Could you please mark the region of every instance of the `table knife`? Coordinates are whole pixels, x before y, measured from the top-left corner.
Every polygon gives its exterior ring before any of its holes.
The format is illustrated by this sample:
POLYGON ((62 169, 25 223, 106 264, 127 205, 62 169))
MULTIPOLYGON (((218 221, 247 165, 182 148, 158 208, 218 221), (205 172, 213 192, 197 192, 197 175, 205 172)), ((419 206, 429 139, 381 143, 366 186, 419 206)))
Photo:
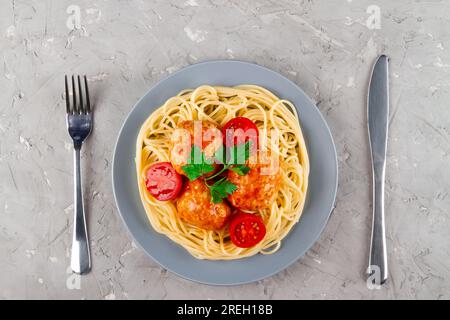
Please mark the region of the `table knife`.
POLYGON ((389 58, 385 55, 380 55, 376 61, 373 67, 369 88, 367 101, 368 107, 368 129, 370 148, 371 153, 373 178, 372 182, 373 186, 373 219, 370 251, 368 273, 375 280, 375 284, 380 285, 386 281, 388 276, 387 255, 385 231, 384 196, 385 170, 388 132, 389 112, 389 77, 388 68, 389 58))

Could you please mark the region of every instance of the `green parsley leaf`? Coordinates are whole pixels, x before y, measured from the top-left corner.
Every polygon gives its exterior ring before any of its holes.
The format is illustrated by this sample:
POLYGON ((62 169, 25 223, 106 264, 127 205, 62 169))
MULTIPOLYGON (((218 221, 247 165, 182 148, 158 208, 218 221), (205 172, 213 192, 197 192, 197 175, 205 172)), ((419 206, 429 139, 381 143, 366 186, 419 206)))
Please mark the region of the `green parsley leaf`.
POLYGON ((220 145, 218 149, 214 154, 214 157, 219 163, 224 164, 226 163, 226 156, 225 147, 224 149, 223 145, 220 145))
POLYGON ((250 156, 250 152, 251 142, 250 140, 243 144, 238 144, 233 146, 229 151, 230 155, 228 163, 231 164, 245 164, 245 163, 248 159, 250 156))
POLYGON ((222 202, 222 198, 219 193, 211 191, 211 195, 212 197, 211 201, 215 204, 223 203, 222 202))
POLYGON ((243 165, 237 165, 230 168, 230 170, 231 170, 242 176, 247 174, 250 170, 250 167, 243 165))
POLYGON ((237 186, 232 183, 224 178, 209 186, 208 187, 210 190, 212 198, 212 202, 217 204, 222 202, 222 199, 227 198, 228 194, 232 194, 237 188, 237 186))
POLYGON ((191 156, 189 160, 187 165, 182 166, 182 169, 186 174, 189 180, 191 181, 195 180, 205 174, 212 172, 214 169, 214 167, 201 151, 201 149, 197 146, 193 145, 191 149, 191 156))
POLYGON ((185 172, 189 180, 192 181, 212 171, 215 168, 210 164, 201 164, 197 165, 188 165, 182 166, 183 171, 185 172))

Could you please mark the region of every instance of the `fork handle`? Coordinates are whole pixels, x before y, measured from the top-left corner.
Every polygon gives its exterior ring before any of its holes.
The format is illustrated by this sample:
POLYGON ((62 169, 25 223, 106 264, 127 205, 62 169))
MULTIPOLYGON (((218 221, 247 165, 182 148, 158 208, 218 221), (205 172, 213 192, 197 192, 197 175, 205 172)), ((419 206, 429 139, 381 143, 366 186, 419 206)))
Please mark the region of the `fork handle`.
POLYGON ((74 214, 73 235, 71 259, 71 269, 76 273, 81 274, 88 273, 91 269, 91 262, 89 245, 83 201, 81 178, 80 151, 82 145, 75 145, 74 148, 74 214))

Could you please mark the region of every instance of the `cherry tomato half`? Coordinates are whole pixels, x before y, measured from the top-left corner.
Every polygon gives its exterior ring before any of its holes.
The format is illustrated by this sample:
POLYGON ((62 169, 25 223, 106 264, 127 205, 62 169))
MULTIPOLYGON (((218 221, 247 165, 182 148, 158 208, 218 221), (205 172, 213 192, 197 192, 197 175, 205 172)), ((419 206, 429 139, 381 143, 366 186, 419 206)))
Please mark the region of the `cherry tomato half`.
POLYGON ((252 141, 252 146, 257 147, 258 140, 258 136, 259 132, 254 122, 249 119, 245 117, 237 117, 232 119, 225 124, 222 130, 224 144, 228 147, 235 145, 239 143, 244 143, 248 141, 248 140, 252 141), (240 137, 240 135, 244 135, 244 138, 240 137))
POLYGON ((145 174, 145 181, 146 187, 150 194, 158 200, 163 201, 174 199, 178 194, 182 186, 182 178, 175 170, 172 166, 170 162, 161 162, 150 165, 145 174))
POLYGON ((264 237, 266 233, 266 229, 263 221, 261 217, 255 214, 245 213, 239 212, 232 217, 230 224, 230 236, 231 240, 237 247, 244 248, 248 248, 252 247, 261 241, 264 237))

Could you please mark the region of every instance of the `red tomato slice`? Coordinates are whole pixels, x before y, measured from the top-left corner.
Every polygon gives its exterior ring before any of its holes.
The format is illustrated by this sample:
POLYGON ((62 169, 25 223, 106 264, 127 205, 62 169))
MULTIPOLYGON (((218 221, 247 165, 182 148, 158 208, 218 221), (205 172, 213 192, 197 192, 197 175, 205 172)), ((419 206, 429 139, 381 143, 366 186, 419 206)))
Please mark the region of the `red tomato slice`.
POLYGON ((266 233, 266 229, 263 221, 261 217, 257 215, 253 214, 239 212, 233 216, 230 225, 230 236, 231 240, 237 247, 244 248, 249 248, 255 245, 261 241, 264 237, 266 233))
POLYGON ((248 140, 252 141, 252 146, 257 147, 259 134, 258 129, 253 121, 245 117, 237 117, 232 119, 226 123, 222 130, 223 135, 224 143, 228 148, 234 145, 247 142, 248 140))
POLYGON ((158 200, 163 201, 174 199, 178 194, 182 186, 182 178, 175 170, 172 166, 170 162, 158 162, 160 163, 155 163, 150 166, 145 174, 145 181, 146 187, 150 194, 158 200))

